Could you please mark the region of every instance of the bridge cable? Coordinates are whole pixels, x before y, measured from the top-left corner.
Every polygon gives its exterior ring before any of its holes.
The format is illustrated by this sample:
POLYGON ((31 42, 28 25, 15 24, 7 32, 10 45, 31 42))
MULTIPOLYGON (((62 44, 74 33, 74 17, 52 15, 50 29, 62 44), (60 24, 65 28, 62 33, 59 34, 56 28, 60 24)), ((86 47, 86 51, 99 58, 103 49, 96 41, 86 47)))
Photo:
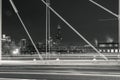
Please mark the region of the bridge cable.
POLYGON ((43 58, 40 54, 40 53, 35 44, 29 32, 28 31, 28 30, 23 22, 21 18, 15 5, 12 0, 9 0, 13 8, 19 19, 22 25, 28 36, 34 47, 36 51, 37 52, 40 59, 43 60, 43 58))
POLYGON ((99 56, 101 56, 106 60, 108 60, 106 56, 99 52, 90 42, 86 39, 73 27, 72 26, 71 24, 70 24, 59 14, 50 6, 43 0, 41 0, 50 10, 54 13, 64 22, 69 26, 67 27, 69 27, 80 37, 88 44, 98 53, 101 55, 99 56))

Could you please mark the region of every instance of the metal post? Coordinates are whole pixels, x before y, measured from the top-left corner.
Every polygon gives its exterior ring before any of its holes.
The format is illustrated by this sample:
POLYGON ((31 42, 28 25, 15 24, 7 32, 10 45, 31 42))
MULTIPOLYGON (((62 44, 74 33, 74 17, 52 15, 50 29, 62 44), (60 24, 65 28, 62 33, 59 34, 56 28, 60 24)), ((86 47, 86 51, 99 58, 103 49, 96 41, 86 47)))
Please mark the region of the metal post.
POLYGON ((2 0, 0 0, 0 63, 2 59, 2 0))
MULTIPOLYGON (((48 24, 47 22, 48 28, 48 49, 49 53, 48 56, 50 59, 50 53, 51 49, 50 51, 51 45, 51 40, 50 27, 50 10, 47 6, 47 16, 48 24)), ((47 0, 47 3, 50 7, 50 0, 47 0)))
MULTIPOLYGON (((50 39, 51 39, 50 34, 50 10, 46 5, 46 60, 48 56, 49 58, 50 56, 50 47, 51 45, 50 42, 51 44, 50 39), (47 47, 48 47, 48 48, 47 49, 47 47), (49 52, 49 53, 48 54, 48 52, 49 52)), ((49 6, 50 4, 50 0, 46 0, 46 2, 49 6)))
POLYGON ((47 5, 46 8, 46 56, 45 56, 47 60, 47 56, 48 52, 47 54, 48 50, 47 52, 48 42, 47 34, 48 36, 47 29, 47 5))

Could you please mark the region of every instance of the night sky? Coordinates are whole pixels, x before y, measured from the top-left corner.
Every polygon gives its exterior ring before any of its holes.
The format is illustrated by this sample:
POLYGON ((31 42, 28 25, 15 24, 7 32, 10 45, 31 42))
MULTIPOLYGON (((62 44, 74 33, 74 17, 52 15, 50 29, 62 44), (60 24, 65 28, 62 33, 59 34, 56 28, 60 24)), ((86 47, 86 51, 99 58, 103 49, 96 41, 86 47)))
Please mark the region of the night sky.
MULTIPOLYGON (((114 16, 100 8, 95 5, 87 0, 51 0, 51 7, 53 8, 65 19, 76 29, 89 41, 93 44, 95 39, 96 39, 100 42, 106 42, 107 39, 105 39, 109 37, 112 38, 116 43, 118 40, 118 20, 114 16)), ((22 19, 29 31, 32 37, 35 42, 45 42, 45 19, 45 9, 46 9, 44 4, 43 4, 41 0, 13 0, 17 8, 22 19)), ((18 41, 23 38, 27 38, 28 40, 28 37, 23 28, 18 18, 13 10, 11 4, 10 6, 9 0, 3 0, 3 33, 10 36, 16 41, 18 41)), ((80 44, 85 42, 75 33, 62 21, 52 12, 51 13, 51 36, 54 40, 57 30, 57 26, 60 25, 62 29, 61 30, 62 36, 63 38, 62 43, 67 44, 80 44)), ((118 0, 93 0, 96 2, 100 4, 117 14, 118 14, 118 0)))

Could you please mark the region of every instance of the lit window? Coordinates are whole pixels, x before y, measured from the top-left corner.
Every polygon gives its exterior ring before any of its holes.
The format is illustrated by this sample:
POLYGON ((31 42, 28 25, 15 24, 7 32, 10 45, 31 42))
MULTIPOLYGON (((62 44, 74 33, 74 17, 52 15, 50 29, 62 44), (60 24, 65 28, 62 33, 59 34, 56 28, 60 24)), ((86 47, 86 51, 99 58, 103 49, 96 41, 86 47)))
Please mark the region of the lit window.
POLYGON ((109 43, 109 47, 112 47, 114 45, 110 44, 109 43))
POLYGON ((104 48, 103 52, 106 52, 104 48))
POLYGON ((99 48, 99 52, 102 52, 101 48, 100 50, 99 48))
POLYGON ((111 53, 115 52, 114 51, 114 49, 111 49, 111 53))
POLYGON ((118 49, 115 49, 116 54, 118 51, 118 49))
POLYGON ((108 49, 107 51, 109 54, 110 50, 110 49, 108 49))
POLYGON ((101 44, 100 47, 106 47, 106 45, 105 44, 101 44))
POLYGON ((118 47, 118 44, 113 45, 116 47, 118 47))

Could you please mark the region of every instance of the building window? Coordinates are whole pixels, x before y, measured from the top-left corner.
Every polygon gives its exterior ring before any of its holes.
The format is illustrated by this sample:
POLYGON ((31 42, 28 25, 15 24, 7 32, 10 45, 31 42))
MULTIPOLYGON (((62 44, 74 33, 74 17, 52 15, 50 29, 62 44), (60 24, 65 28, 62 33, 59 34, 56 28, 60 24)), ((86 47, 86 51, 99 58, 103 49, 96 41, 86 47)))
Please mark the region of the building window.
POLYGON ((118 53, 118 49, 115 49, 115 53, 118 53))
POLYGON ((103 49, 103 53, 107 52, 105 51, 107 50, 103 49))
POLYGON ((115 52, 114 51, 114 49, 111 49, 111 53, 115 52))
POLYGON ((110 53, 110 49, 108 49, 107 52, 110 53))
POLYGON ((101 48, 100 50, 99 48, 99 52, 102 52, 101 48))

